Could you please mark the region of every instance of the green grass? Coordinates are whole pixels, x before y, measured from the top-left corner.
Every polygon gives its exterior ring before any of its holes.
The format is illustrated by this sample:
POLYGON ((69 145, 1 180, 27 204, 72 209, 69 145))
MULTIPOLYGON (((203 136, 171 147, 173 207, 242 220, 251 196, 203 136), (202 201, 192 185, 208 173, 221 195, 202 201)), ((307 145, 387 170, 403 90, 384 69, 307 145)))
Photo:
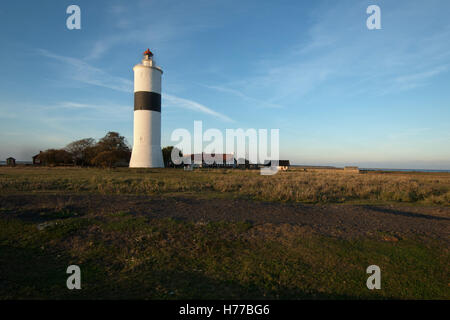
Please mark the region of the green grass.
POLYGON ((273 176, 261 176, 257 170, 235 170, 225 169, 184 171, 180 169, 130 169, 126 168, 109 170, 69 168, 17 168, 0 168, 0 190, 1 194, 29 192, 66 192, 75 193, 84 192, 104 194, 179 195, 192 195, 212 198, 225 197, 236 197, 268 201, 288 201, 308 203, 368 203, 375 204, 388 203, 425 204, 450 206, 450 173, 389 173, 347 174, 342 171, 325 170, 281 172, 273 176))
POLYGON ((157 299, 226 298, 247 299, 260 298, 291 299, 311 298, 416 299, 449 299, 448 277, 449 253, 440 243, 403 238, 396 242, 381 241, 381 238, 346 240, 307 234, 299 227, 283 225, 253 226, 249 222, 231 223, 198 223, 178 221, 171 219, 149 219, 142 216, 136 217, 128 213, 119 212, 97 218, 79 217, 51 220, 55 223, 38 232, 35 223, 23 222, 13 219, 0 219, 0 272, 1 276, 0 299, 17 298, 140 298, 157 299), (82 291, 69 291, 65 286, 66 277, 65 270, 70 263, 80 265, 82 272, 82 291), (382 273, 382 290, 367 290, 365 283, 368 276, 364 271, 371 263, 380 266, 382 273))
MULTIPOLYGON (((150 299, 378 299, 450 299, 448 242, 441 242, 428 235, 403 235, 391 241, 388 234, 377 233, 361 238, 348 240, 312 233, 301 226, 281 224, 253 225, 249 222, 190 222, 164 218, 151 218, 126 211, 106 211, 101 207, 81 216, 68 203, 56 204, 29 212, 18 204, 12 209, 0 208, 0 299, 80 299, 146 298, 150 299), (82 273, 82 290, 67 290, 66 285, 66 268, 72 264, 80 265, 82 273), (366 288, 366 268, 373 264, 380 266, 382 273, 382 289, 371 291, 366 288)), ((289 172, 270 177, 261 177, 256 171, 221 170, 185 172, 181 170, 113 170, 62 168, 1 168, 0 173, 0 190, 5 203, 10 195, 36 193, 72 194, 81 193, 114 194, 142 194, 152 196, 180 196, 197 198, 240 197, 258 200, 327 203, 371 202, 378 203, 389 201, 413 204, 448 205, 450 174, 371 174, 349 175, 336 172, 289 172)))

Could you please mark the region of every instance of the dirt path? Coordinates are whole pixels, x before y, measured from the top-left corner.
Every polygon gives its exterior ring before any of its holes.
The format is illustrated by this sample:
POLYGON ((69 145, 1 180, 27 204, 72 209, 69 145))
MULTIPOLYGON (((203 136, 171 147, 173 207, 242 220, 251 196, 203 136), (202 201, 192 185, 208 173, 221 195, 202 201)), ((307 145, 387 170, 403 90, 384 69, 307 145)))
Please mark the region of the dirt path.
POLYGON ((14 217, 28 221, 34 221, 38 222, 57 218, 60 212, 76 213, 80 215, 101 215, 107 213, 122 211, 154 217, 169 217, 191 221, 248 221, 256 225, 265 224, 287 224, 301 226, 316 233, 347 238, 383 233, 387 233, 395 237, 412 234, 450 242, 450 208, 446 207, 386 206, 332 205, 314 205, 274 203, 262 202, 238 199, 196 199, 183 197, 165 198, 157 198, 145 196, 119 195, 104 195, 90 194, 63 195, 37 194, 35 195, 6 195, 0 196, 0 217, 14 217))

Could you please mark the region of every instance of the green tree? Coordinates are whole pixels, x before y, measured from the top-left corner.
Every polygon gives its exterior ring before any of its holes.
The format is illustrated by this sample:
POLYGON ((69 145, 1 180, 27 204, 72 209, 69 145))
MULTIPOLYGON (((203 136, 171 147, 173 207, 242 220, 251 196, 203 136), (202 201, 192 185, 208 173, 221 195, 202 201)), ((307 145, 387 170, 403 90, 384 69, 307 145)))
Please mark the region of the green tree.
POLYGON ((39 160, 40 158, 42 164, 52 166, 65 164, 69 164, 73 163, 72 156, 69 152, 63 149, 49 149, 39 154, 39 160))
POLYGON ((95 155, 93 151, 93 147, 95 146, 95 139, 91 138, 87 138, 79 140, 69 143, 65 148, 72 156, 73 160, 76 165, 88 165, 92 159, 95 155))
POLYGON ((129 163, 131 155, 131 151, 125 138, 125 137, 116 132, 109 132, 102 138, 101 138, 93 148, 93 154, 95 154, 90 163, 97 166, 112 167, 119 163, 129 163))
POLYGON ((122 160, 119 155, 117 151, 103 151, 99 153, 90 161, 94 164, 94 165, 102 167, 108 167, 110 168, 122 160))
POLYGON ((177 152, 178 149, 178 154, 181 158, 183 156, 182 151, 177 148, 175 148, 172 146, 167 146, 162 149, 163 159, 165 168, 166 167, 173 167, 174 165, 172 160, 171 157, 173 151, 176 152, 177 152))
POLYGON ((120 135, 118 132, 108 132, 104 137, 99 140, 96 146, 101 152, 104 151, 117 151, 130 152, 130 147, 129 147, 125 137, 120 135))

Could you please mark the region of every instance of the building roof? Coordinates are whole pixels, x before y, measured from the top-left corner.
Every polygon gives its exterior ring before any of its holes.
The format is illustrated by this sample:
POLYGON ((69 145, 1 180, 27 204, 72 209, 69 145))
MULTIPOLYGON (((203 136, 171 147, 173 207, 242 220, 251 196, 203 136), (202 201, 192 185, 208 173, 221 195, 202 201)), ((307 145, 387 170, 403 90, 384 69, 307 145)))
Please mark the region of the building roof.
MULTIPOLYGON (((278 160, 278 166, 290 166, 290 161, 288 160, 278 160)), ((272 162, 273 161, 274 161, 276 160, 271 160, 271 161, 265 161, 265 166, 271 166, 272 162)))
POLYGON ((223 163, 230 162, 234 160, 234 155, 232 154, 209 154, 204 153, 200 154, 193 154, 187 155, 183 158, 189 158, 190 156, 191 161, 194 161, 195 158, 201 158, 203 163, 204 160, 205 162, 205 158, 213 158, 211 157, 217 158, 221 158, 223 163))

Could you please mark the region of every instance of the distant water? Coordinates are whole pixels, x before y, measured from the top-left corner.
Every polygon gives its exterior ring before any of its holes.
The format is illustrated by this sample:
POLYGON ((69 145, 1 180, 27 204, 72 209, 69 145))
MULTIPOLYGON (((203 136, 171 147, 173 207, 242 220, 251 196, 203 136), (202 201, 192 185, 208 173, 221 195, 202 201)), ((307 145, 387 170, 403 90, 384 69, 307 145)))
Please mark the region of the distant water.
MULTIPOLYGON (((412 172, 423 172, 450 173, 450 170, 446 170, 426 169, 403 169, 383 168, 360 168, 360 170, 375 171, 391 171, 412 172)), ((16 161, 16 164, 32 164, 32 162, 30 161, 16 161)), ((0 166, 5 165, 6 165, 6 161, 0 161, 0 166)), ((298 165, 292 165, 293 167, 297 167, 297 166, 301 167, 305 167, 306 166, 298 165)), ((335 168, 330 166, 329 167, 325 166, 324 166, 322 167, 325 168, 335 168)), ((316 167, 320 169, 321 166, 316 167)))
MULTIPOLYGON (((437 172, 450 173, 450 169, 408 169, 386 168, 367 168, 359 167, 360 170, 373 171, 392 171, 413 172, 437 172)), ((297 165, 293 164, 292 167, 298 167, 308 169, 308 168, 315 169, 343 169, 342 167, 330 166, 324 166, 302 165, 297 165)))
MULTIPOLYGON (((32 164, 32 161, 24 161, 16 160, 16 164, 32 164)), ((6 161, 0 161, 0 166, 2 165, 6 165, 6 161)))
POLYGON ((375 171, 393 171, 412 172, 439 172, 450 173, 450 170, 445 170, 427 169, 401 169, 383 168, 360 168, 360 170, 375 171))

